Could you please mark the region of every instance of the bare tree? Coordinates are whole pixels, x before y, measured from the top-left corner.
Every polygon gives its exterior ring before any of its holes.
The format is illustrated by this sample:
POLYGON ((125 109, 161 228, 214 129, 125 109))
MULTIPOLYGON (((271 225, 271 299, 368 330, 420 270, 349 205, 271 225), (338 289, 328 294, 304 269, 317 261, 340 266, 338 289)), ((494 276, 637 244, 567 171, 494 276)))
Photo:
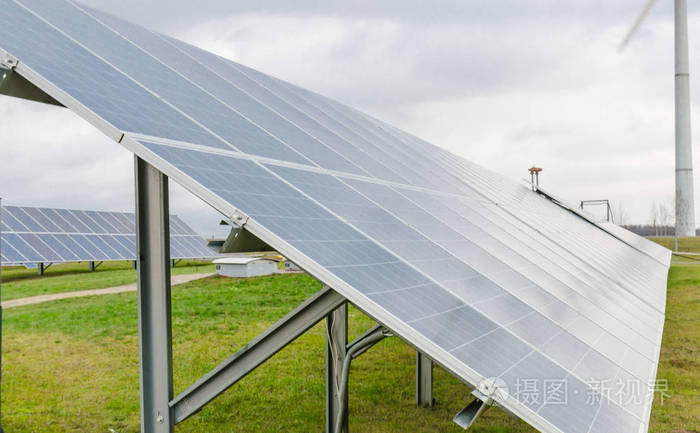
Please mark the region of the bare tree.
POLYGON ((659 218, 659 209, 658 205, 654 200, 651 204, 650 217, 651 215, 651 225, 653 230, 654 236, 659 236, 659 232, 657 222, 658 224, 659 218))
POLYGON ((613 219, 616 224, 621 226, 628 224, 628 213, 626 208, 621 201, 619 201, 612 205, 613 215, 613 219))
POLYGON ((660 226, 661 224, 662 235, 665 236, 669 235, 671 233, 668 233, 670 224, 673 220, 673 213, 668 207, 666 203, 658 203, 658 219, 660 226))
POLYGON ((675 235, 675 196, 670 195, 665 198, 665 206, 667 210, 668 214, 668 221, 666 224, 668 227, 668 235, 675 235))

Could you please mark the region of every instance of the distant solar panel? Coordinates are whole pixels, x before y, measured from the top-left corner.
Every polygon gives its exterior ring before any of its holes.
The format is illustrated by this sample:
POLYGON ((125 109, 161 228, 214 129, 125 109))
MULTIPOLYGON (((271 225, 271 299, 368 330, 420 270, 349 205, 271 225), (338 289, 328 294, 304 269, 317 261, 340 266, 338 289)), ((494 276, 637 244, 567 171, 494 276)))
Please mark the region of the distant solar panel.
MULTIPOLYGON (((0 212, 1 234, 2 240, 0 244, 3 265, 18 264, 55 263, 86 261, 136 260, 135 217, 133 213, 74 210, 10 206, 3 206, 0 212)), ((211 258, 219 255, 207 247, 206 241, 175 215, 171 215, 170 220, 171 258, 178 259, 211 258)))
POLYGON ((184 43, 66 0, 0 0, 0 45, 10 59, 4 63, 139 156, 239 223, 470 385, 496 384, 495 402, 545 432, 646 432, 653 398, 648 385, 655 380, 664 319, 668 253, 617 227, 592 223, 527 188, 351 108, 184 43))

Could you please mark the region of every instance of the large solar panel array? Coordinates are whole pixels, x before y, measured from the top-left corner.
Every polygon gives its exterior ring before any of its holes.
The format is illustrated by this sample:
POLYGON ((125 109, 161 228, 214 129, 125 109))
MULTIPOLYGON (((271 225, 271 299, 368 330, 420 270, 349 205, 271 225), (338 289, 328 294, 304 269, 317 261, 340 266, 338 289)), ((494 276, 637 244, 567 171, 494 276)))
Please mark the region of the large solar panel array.
MULTIPOLYGON (((3 206, 0 210, 1 233, 0 252, 2 265, 91 261, 105 261, 136 260, 135 217, 134 213, 75 210, 31 207, 3 206)), ((178 259, 211 258, 219 255, 207 247, 205 240, 195 232, 177 216, 170 215, 170 242, 171 258, 178 259)))
POLYGON ((647 430, 652 398, 647 385, 655 379, 665 313, 665 286, 670 253, 614 226, 596 225, 527 188, 380 121, 334 101, 184 43, 66 0, 0 0, 0 47, 18 61, 17 72, 232 219, 243 218, 245 227, 470 385, 497 383, 496 402, 543 432, 638 432, 647 430))

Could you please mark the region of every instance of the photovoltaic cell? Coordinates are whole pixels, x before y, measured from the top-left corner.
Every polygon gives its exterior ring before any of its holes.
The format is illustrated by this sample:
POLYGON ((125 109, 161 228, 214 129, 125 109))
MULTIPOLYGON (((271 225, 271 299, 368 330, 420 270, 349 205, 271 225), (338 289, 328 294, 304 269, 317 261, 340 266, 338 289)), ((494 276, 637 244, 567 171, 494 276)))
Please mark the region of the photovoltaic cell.
POLYGON ((58 233, 54 235, 58 241, 62 244, 76 256, 81 261, 88 261, 94 258, 94 254, 89 251, 85 244, 77 241, 71 235, 58 233))
POLYGON ((353 167, 359 167, 363 173, 389 180, 405 181, 405 179, 381 163, 368 157, 356 146, 304 112, 305 106, 294 105, 252 79, 242 71, 232 66, 232 63, 207 52, 170 38, 164 38, 183 52, 199 62, 209 70, 220 76, 237 88, 241 89, 278 113, 288 121, 303 129, 334 152, 339 155, 334 162, 329 162, 329 158, 324 158, 323 154, 316 152, 307 156, 321 166, 330 169, 340 169, 347 172, 356 173, 358 168, 347 168, 343 169, 337 164, 348 164, 344 161, 349 161, 353 167))
MULTIPOLYGON (((59 209, 3 206, 0 217, 3 224, 1 249, 4 257, 2 264, 60 263, 82 261, 136 260, 136 251, 134 214, 126 213, 59 209), (36 230, 28 229, 33 226, 36 230)), ((171 241, 173 245, 171 255, 173 259, 213 258, 219 255, 207 247, 205 240, 201 237, 177 216, 171 214, 171 241)))
MULTIPOLYGON (((0 48, 19 59, 17 71, 46 80, 44 87, 54 97, 106 131, 107 125, 124 133, 119 142, 230 217, 237 211, 249 216, 248 228, 470 385, 498 379, 497 402, 541 430, 555 432, 638 432, 647 430, 652 394, 640 392, 632 400, 597 394, 593 380, 650 382, 655 378, 665 312, 665 286, 670 252, 618 227, 596 223, 552 197, 539 194, 383 122, 327 98, 184 43, 68 1, 30 0, 0 0, 0 48), (535 400, 518 391, 525 380, 535 380, 545 397, 546 385, 561 384, 560 401, 535 400)), ((122 257, 135 248, 133 215, 56 210, 23 211, 12 209, 3 220, 3 260, 45 261, 44 255, 63 254, 122 257)), ((172 217, 172 256, 205 247, 185 224, 172 217)))

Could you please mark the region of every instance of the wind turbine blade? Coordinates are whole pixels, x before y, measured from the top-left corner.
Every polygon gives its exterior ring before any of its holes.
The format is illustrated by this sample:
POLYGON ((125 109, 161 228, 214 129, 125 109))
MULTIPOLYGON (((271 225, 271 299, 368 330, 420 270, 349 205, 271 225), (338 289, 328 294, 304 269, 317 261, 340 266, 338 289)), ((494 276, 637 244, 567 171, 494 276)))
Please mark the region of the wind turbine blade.
POLYGON ((622 52, 630 40, 633 35, 634 35, 657 1, 658 0, 649 0, 640 14, 635 21, 633 25, 627 33, 618 47, 618 52, 622 52))

